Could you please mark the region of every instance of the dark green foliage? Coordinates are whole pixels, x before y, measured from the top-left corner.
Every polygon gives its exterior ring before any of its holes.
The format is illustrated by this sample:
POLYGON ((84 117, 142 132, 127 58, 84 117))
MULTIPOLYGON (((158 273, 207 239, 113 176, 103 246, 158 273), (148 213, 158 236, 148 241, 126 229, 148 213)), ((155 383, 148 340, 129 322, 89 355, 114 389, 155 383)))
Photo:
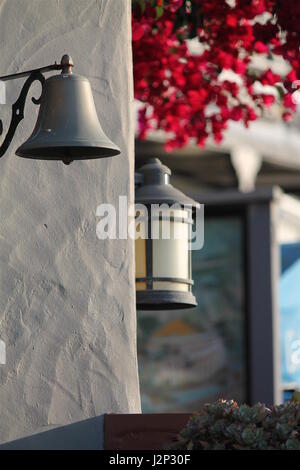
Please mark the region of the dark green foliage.
POLYGON ((244 405, 239 406, 235 401, 220 400, 215 403, 205 405, 203 411, 196 414, 190 419, 187 425, 181 432, 177 440, 171 447, 172 449, 185 450, 250 450, 300 450, 300 402, 290 401, 282 405, 273 407, 269 409, 264 405, 259 403, 251 407, 244 405))

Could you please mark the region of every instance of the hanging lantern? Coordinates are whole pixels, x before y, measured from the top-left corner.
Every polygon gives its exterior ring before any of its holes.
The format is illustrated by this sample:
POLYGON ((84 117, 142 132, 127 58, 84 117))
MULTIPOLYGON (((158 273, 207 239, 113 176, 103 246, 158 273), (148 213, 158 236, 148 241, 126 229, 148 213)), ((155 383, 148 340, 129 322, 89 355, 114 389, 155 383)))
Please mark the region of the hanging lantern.
POLYGON ((199 204, 172 186, 169 182, 171 172, 169 168, 162 164, 159 159, 154 158, 139 169, 135 195, 136 211, 136 224, 138 236, 135 243, 136 253, 136 294, 137 308, 141 310, 161 310, 182 309, 194 307, 198 304, 192 292, 193 282, 191 278, 191 253, 189 246, 194 214, 199 204))

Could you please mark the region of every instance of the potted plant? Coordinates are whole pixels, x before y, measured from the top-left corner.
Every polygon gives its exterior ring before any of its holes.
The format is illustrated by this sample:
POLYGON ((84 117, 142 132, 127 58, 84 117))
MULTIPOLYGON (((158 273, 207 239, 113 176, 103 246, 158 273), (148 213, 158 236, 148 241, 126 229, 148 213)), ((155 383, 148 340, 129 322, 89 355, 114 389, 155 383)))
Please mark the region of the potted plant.
POLYGON ((239 405, 234 401, 219 400, 215 403, 205 405, 202 411, 192 416, 169 449, 186 450, 300 450, 300 401, 293 400, 281 405, 268 408, 264 405, 259 403, 251 407, 246 405, 239 405))

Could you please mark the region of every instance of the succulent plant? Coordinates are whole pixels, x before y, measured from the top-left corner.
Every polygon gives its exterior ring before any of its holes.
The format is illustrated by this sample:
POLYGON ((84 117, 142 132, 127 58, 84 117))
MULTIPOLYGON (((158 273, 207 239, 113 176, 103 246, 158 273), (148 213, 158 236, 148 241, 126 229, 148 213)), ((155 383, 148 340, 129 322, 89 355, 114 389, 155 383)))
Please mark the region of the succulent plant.
POLYGON ((300 450, 300 401, 293 400, 269 409, 265 405, 258 403, 251 407, 246 405, 239 406, 235 401, 218 400, 214 403, 205 405, 202 411, 193 415, 170 448, 174 450, 242 450, 246 449, 269 450, 300 450))

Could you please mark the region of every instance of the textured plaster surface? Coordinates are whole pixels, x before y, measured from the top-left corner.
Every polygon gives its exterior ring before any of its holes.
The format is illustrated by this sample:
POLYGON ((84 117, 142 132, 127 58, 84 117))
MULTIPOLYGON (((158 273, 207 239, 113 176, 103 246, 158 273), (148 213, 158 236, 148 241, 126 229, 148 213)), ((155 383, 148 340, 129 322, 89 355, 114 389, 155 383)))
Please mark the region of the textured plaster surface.
MULTIPOLYGON (((132 104, 133 98, 130 25, 130 0, 0 0, 0 75, 43 66, 58 61, 65 52, 70 53, 76 66, 74 72, 87 76, 91 83, 98 113, 104 132, 123 149, 120 157, 87 162, 75 162, 69 166, 56 162, 39 162, 17 158, 13 152, 31 134, 39 109, 31 103, 31 96, 40 96, 39 84, 34 85, 27 102, 25 119, 18 130, 10 149, 0 162, 0 338, 6 342, 7 365, 0 365, 0 442, 5 442, 85 420, 109 412, 123 413, 140 411, 136 350, 136 329, 134 275, 134 247, 131 240, 99 241, 96 236, 96 207, 103 202, 117 203, 119 195, 129 195, 129 203, 133 198, 133 131, 132 104)), ((7 104, 0 107, 5 129, 10 118, 10 105, 17 97, 23 80, 7 83, 7 104)))

